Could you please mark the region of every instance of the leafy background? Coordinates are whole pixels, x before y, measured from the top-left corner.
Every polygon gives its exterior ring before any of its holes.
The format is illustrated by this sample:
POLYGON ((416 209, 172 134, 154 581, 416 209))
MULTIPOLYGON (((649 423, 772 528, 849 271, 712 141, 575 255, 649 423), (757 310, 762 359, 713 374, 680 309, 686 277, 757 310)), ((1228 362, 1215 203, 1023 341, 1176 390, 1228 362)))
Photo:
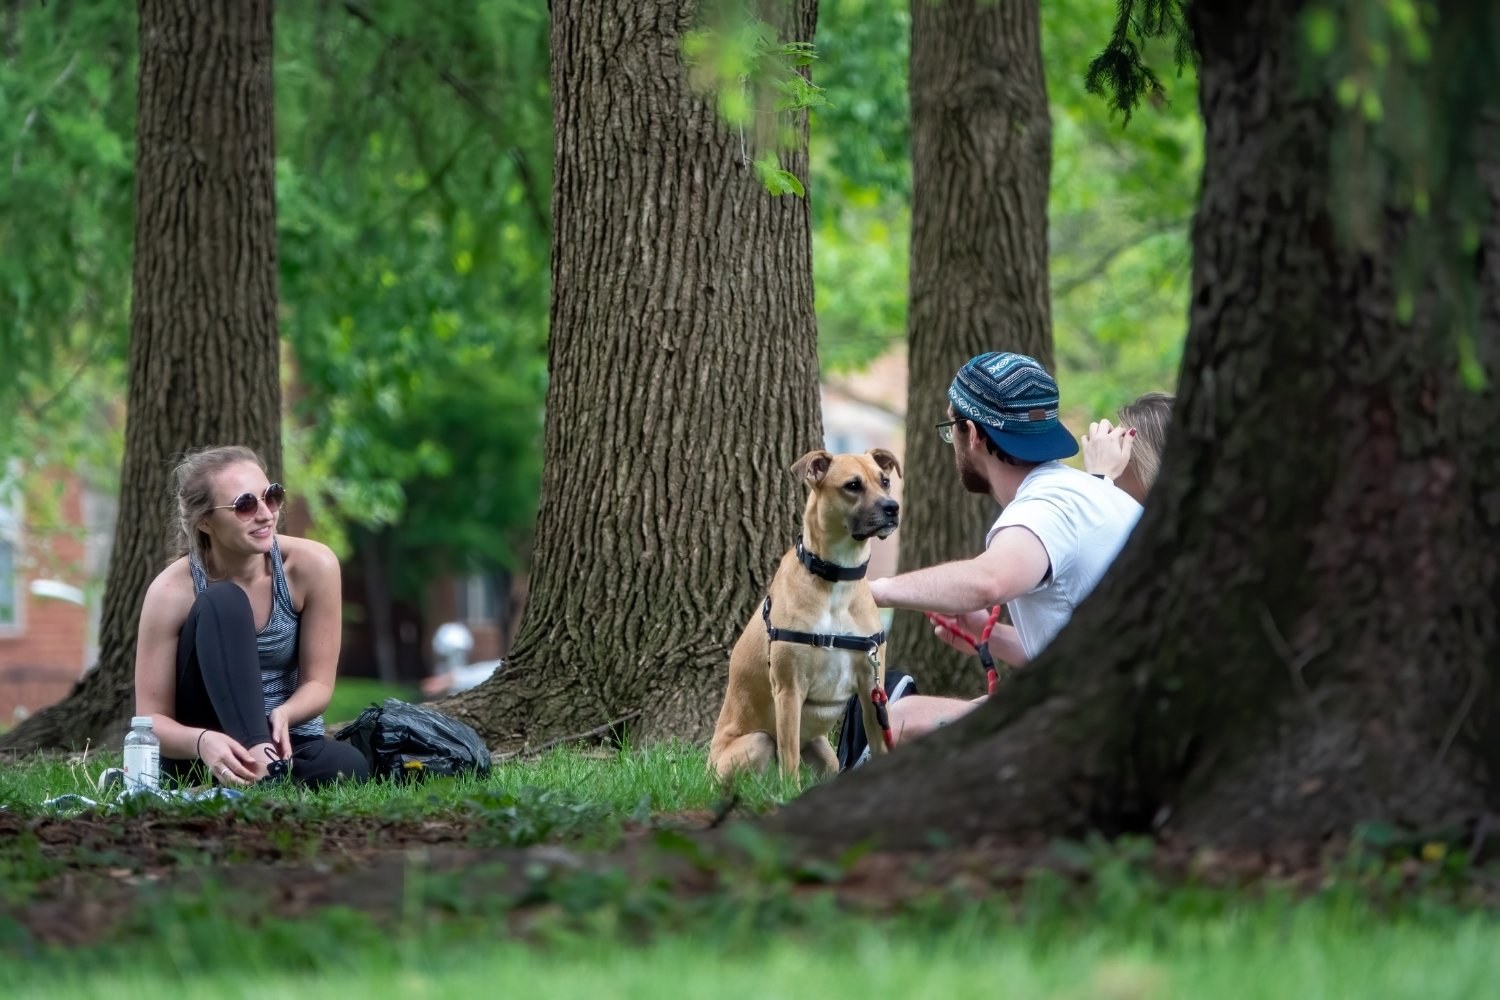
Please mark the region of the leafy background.
MULTIPOLYGON (((381 0, 342 4, 279 5, 276 30, 277 168, 288 480, 316 515, 316 532, 345 554, 373 542, 393 569, 396 593, 416 594, 426 579, 454 566, 521 568, 539 487, 550 249, 550 111, 545 7, 511 0, 428 7, 381 0)), ((25 490, 28 520, 40 532, 80 530, 58 517, 55 483, 37 473, 50 465, 80 470, 104 493, 116 489, 123 438, 124 361, 129 312, 136 35, 132 4, 13 5, 0 19, 0 143, 0 414, 0 456, 8 485, 25 490)), ((1043 42, 1054 133, 1050 229, 1054 330, 1063 386, 1075 420, 1106 414, 1145 389, 1172 388, 1185 330, 1189 268, 1188 227, 1203 155, 1192 72, 1166 79, 1166 99, 1124 121, 1084 87, 1085 73, 1115 18, 1112 0, 1049 0, 1043 7, 1043 42)), ((854 371, 904 341, 911 196, 906 72, 910 15, 899 0, 822 0, 813 74, 824 95, 811 114, 810 197, 821 358, 828 373, 854 371)))

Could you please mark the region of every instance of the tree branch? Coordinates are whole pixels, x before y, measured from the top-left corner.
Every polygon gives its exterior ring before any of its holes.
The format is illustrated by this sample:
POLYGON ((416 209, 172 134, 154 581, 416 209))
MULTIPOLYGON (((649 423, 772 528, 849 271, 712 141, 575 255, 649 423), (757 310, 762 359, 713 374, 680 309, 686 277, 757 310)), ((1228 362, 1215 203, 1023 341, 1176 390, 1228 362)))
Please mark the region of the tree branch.
POLYGON ((1108 248, 1088 266, 1068 279, 1053 283, 1052 291, 1054 298, 1062 298, 1104 275, 1112 263, 1121 255, 1160 235, 1182 228, 1187 225, 1187 220, 1170 220, 1157 223, 1108 248))
POLYGON ((96 352, 90 352, 73 372, 68 377, 62 386, 45 399, 39 403, 35 403, 28 399, 23 398, 21 403, 34 421, 40 422, 43 415, 60 399, 67 394, 82 375, 87 370, 93 365, 96 359, 96 352))
POLYGON ((18 175, 21 167, 21 153, 22 145, 20 141, 30 129, 34 123, 40 108, 63 83, 72 75, 78 60, 76 52, 69 60, 60 74, 47 87, 26 115, 17 138, 17 145, 12 164, 12 176, 18 175))
MULTIPOLYGON (((424 46, 412 39, 387 31, 379 25, 369 11, 351 0, 345 0, 343 7, 351 16, 382 36, 393 46, 409 48, 447 85, 485 120, 495 127, 499 136, 503 136, 505 123, 501 116, 490 107, 474 87, 440 64, 424 46)), ((543 233, 550 235, 551 229, 547 203, 536 189, 535 175, 519 147, 514 144, 507 144, 505 152, 514 164, 536 224, 543 233)))

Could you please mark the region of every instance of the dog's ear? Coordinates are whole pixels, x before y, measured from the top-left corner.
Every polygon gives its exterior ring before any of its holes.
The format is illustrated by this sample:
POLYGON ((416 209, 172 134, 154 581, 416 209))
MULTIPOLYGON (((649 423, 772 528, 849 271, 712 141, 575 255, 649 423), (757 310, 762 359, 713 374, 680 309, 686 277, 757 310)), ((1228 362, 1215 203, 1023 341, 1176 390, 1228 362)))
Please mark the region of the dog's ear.
POLYGON ((809 452, 797 460, 791 467, 792 476, 800 482, 805 481, 820 482, 826 474, 832 462, 832 454, 822 449, 809 452))
POLYGON ((901 467, 899 461, 893 453, 885 449, 875 448, 868 452, 882 470, 886 472, 894 471, 898 477, 902 476, 901 467))

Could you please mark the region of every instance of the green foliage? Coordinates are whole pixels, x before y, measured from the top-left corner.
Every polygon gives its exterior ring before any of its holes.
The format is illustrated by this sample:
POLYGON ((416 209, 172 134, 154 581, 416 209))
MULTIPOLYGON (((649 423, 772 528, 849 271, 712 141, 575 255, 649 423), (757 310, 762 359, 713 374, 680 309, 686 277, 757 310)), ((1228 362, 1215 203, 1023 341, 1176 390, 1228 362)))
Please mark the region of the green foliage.
POLYGON ((1193 61, 1190 31, 1187 23, 1186 4, 1190 0, 1119 0, 1111 38, 1105 48, 1090 64, 1085 77, 1086 88, 1092 94, 1106 98, 1113 110, 1120 112, 1126 123, 1142 99, 1148 98, 1158 105, 1166 100, 1166 90, 1151 66, 1146 50, 1152 40, 1167 39, 1173 44, 1174 58, 1179 72, 1193 61))
POLYGON ((801 147, 800 114, 825 103, 824 91, 810 81, 806 71, 817 58, 810 40, 782 38, 774 26, 740 5, 735 3, 706 4, 700 26, 683 34, 680 46, 691 88, 714 100, 721 119, 739 133, 742 160, 752 165, 765 188, 771 195, 805 195, 804 184, 781 164, 781 153, 801 147))
POLYGON ((822 0, 816 42, 820 60, 814 71, 816 81, 824 87, 828 102, 812 110, 809 147, 815 293, 821 363, 826 372, 860 367, 905 336, 910 218, 909 118, 906 87, 910 21, 906 0, 822 0))
POLYGON ((0 359, 0 471, 9 459, 23 459, 25 469, 52 463, 89 470, 113 468, 121 441, 121 413, 101 404, 123 383, 124 352, 128 328, 132 208, 135 35, 133 4, 20 6, 0 19, 0 119, 8 124, 0 133, 0 359))
MULTIPOLYGON (((1173 87, 1173 98, 1133 117, 1126 128, 1090 90, 1084 63, 1097 44, 1099 25, 1106 23, 1111 0, 1053 0, 1043 6, 1043 46, 1053 123, 1053 171, 1049 203, 1054 343, 1074 423, 1112 414, 1118 406, 1151 389, 1173 390, 1186 332, 1191 270, 1190 226, 1204 160, 1195 75, 1184 71, 1173 87)), ((1145 43, 1146 54, 1154 59, 1170 56, 1167 40, 1145 43)))
MULTIPOLYGON (((539 477, 549 263, 550 107, 547 90, 546 11, 514 0, 494 0, 445 10, 444 16, 386 1, 278 8, 276 53, 280 294, 293 412, 286 429, 288 480, 315 517, 317 534, 347 554, 346 524, 378 532, 400 520, 404 530, 385 544, 398 594, 411 594, 432 574, 458 563, 478 568, 513 563, 533 520, 539 477)), ((0 137, 0 354, 7 359, 0 383, 0 458, 23 457, 22 478, 46 462, 86 472, 102 492, 113 492, 123 446, 124 356, 128 336, 136 44, 133 4, 36 5, 0 24, 0 116, 18 124, 0 137)))
POLYGON ((468 801, 467 805, 479 819, 478 829, 470 836, 470 842, 480 846, 522 846, 565 838, 578 839, 604 830, 615 833, 619 817, 607 805, 578 798, 566 791, 527 785, 512 791, 482 791, 468 801))
MULTIPOLYGON (((1330 99, 1336 113, 1330 133, 1330 170, 1338 176, 1330 209, 1346 245, 1368 253, 1383 250, 1391 208, 1413 215, 1397 249, 1397 284, 1393 311, 1400 322, 1410 321, 1418 288, 1434 280, 1443 290, 1436 298, 1437 325, 1453 330, 1455 369, 1466 386, 1477 392, 1489 383, 1479 339, 1475 221, 1492 211, 1477 170, 1475 151, 1494 142, 1493 129, 1480 133, 1474 126, 1493 115, 1495 90, 1500 83, 1500 20, 1489 6, 1443 9, 1428 0, 1322 0, 1301 11, 1299 63, 1306 100, 1330 99)), ((1109 46, 1089 65, 1088 87, 1128 119, 1143 97, 1159 104, 1165 92, 1150 65, 1163 61, 1148 51, 1151 44, 1170 44, 1179 70, 1195 59, 1186 17, 1187 0, 1121 0, 1109 46)))
POLYGON ((1383 251, 1392 210, 1410 214, 1397 251, 1397 283, 1393 304, 1398 321, 1409 322, 1422 289, 1435 286, 1435 325, 1452 337, 1454 371, 1472 392, 1487 387, 1494 353, 1480 327, 1478 227, 1494 213, 1482 172, 1493 169, 1495 94, 1500 84, 1500 20, 1492 6, 1458 7, 1419 0, 1322 0, 1303 13, 1301 55, 1310 92, 1331 96, 1336 112, 1329 168, 1339 174, 1331 207, 1342 238, 1352 247, 1371 253, 1383 251))
MULTIPOLYGON (((276 51, 280 292, 292 415, 286 427, 287 479, 314 514, 319 535, 348 555, 353 531, 377 536, 397 595, 411 595, 439 569, 514 565, 524 550, 538 492, 549 269, 550 116, 545 8, 504 0, 431 10, 386 1, 279 8, 276 51)), ((106 472, 98 484, 107 493, 120 458, 123 413, 99 400, 122 400, 128 311, 136 27, 130 5, 78 6, 29 6, 0 63, 0 112, 21 126, 0 133, 0 221, 0 319, 9 367, 0 377, 0 397, 17 403, 2 439, 9 452, 106 472)), ((910 177, 906 76, 910 23, 906 0, 822 0, 816 43, 781 38, 763 21, 738 21, 739 33, 690 34, 684 44, 700 83, 747 100, 727 117, 746 122, 746 159, 772 189, 810 196, 821 357, 828 371, 860 365, 902 340, 906 323, 910 177), (811 114, 809 179, 794 176, 780 165, 789 123, 811 114)), ((1051 248, 1056 336, 1069 400, 1103 411, 1147 388, 1170 387, 1186 315, 1187 229, 1201 156, 1190 73, 1174 90, 1173 101, 1120 127, 1086 87, 1086 60, 1117 13, 1110 0, 1051 0, 1043 6, 1043 41, 1055 129, 1051 248)))
POLYGON ((426 579, 450 566, 512 565, 531 525, 539 486, 549 258, 550 108, 546 85, 546 10, 512 0, 489 0, 433 15, 419 6, 385 3, 282 15, 278 28, 278 178, 285 334, 292 347, 299 394, 291 453, 321 489, 319 528, 348 523, 373 530, 400 523, 381 544, 398 594, 414 595, 426 579))
MULTIPOLYGON (((1202 142, 1194 77, 1185 71, 1174 87, 1173 98, 1132 119, 1127 129, 1089 89, 1087 58, 1118 11, 1112 0, 1050 0, 1042 5, 1042 42, 1053 130, 1053 166, 1049 205, 1053 327, 1064 389, 1074 420, 1103 415, 1147 389, 1172 389, 1186 327, 1190 258, 1188 231, 1202 165, 1202 142)), ((909 116, 906 80, 910 24, 907 0, 826 0, 820 7, 818 80, 826 89, 828 104, 814 111, 810 139, 816 292, 822 360, 826 371, 858 366, 900 342, 905 335, 910 216, 909 116)), ((1139 42, 1148 58, 1171 57, 1169 39, 1139 42)), ((1172 12, 1150 8, 1155 20, 1169 26, 1172 12)))

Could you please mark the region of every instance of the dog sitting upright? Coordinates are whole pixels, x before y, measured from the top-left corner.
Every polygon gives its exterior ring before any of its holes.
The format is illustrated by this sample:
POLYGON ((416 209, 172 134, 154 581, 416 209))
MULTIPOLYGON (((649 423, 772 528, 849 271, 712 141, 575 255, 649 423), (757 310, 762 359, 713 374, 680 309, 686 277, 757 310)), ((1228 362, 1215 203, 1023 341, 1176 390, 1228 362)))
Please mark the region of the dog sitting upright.
POLYGON ((886 752, 882 736, 884 631, 865 576, 872 537, 886 538, 898 527, 899 505, 890 495, 890 474, 901 475, 898 461, 888 450, 874 449, 866 453, 833 455, 820 449, 804 455, 790 468, 794 476, 810 486, 798 543, 783 556, 766 597, 732 649, 727 690, 710 748, 709 765, 722 778, 741 768, 763 769, 774 757, 783 774, 795 777, 802 759, 817 773, 836 772, 839 764, 826 734, 843 714, 851 694, 859 697, 866 736, 875 752, 886 752))

